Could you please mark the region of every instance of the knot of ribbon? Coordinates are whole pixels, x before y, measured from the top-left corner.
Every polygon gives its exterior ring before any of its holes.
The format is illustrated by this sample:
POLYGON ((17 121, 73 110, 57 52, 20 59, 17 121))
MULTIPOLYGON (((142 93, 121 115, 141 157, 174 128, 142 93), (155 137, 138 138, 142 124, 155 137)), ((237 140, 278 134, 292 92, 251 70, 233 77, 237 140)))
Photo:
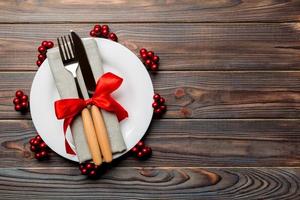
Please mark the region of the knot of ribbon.
POLYGON ((72 122, 75 117, 88 105, 94 105, 107 111, 115 113, 119 121, 125 119, 128 115, 127 111, 115 100, 111 97, 111 93, 117 89, 122 83, 123 79, 114 74, 109 72, 110 73, 106 73, 98 79, 95 90, 93 96, 89 99, 72 98, 64 99, 59 100, 54 103, 56 115, 57 119, 64 119, 63 128, 65 140, 65 146, 67 154, 76 154, 72 149, 66 139, 66 132, 68 127, 72 122))

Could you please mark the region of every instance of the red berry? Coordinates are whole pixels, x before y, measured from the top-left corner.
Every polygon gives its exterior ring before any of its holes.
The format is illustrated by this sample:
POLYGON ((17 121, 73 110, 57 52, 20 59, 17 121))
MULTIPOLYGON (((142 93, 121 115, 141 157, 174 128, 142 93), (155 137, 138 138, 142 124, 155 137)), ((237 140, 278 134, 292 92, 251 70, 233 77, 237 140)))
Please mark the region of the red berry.
POLYGON ((139 158, 143 158, 144 156, 144 154, 141 150, 139 153, 138 151, 137 157, 139 158))
POLYGON ((27 95, 23 95, 21 98, 21 99, 23 102, 27 102, 28 100, 28 96, 27 95))
POLYGON ((21 105, 22 108, 24 109, 28 108, 28 102, 22 102, 21 105))
POLYGON ((18 105, 15 105, 15 109, 16 111, 20 111, 22 108, 20 104, 16 104, 18 105))
POLYGON ((31 151, 33 152, 37 151, 37 147, 33 145, 31 145, 30 148, 31 151))
POLYGON ((101 25, 98 24, 94 26, 94 29, 99 28, 97 29, 101 29, 101 25))
POLYGON ((43 157, 43 158, 47 156, 48 155, 46 151, 44 151, 44 150, 40 152, 41 157, 43 157))
POLYGON ((147 66, 150 66, 152 62, 150 59, 147 59, 145 62, 146 67, 147 66))
POLYGON ((16 105, 20 103, 20 99, 16 97, 13 99, 13 103, 16 105))
POLYGON ((84 165, 82 164, 80 164, 79 167, 80 170, 84 169, 84 165))
POLYGON ((102 29, 101 31, 101 35, 106 38, 108 36, 109 32, 107 29, 102 29))
POLYGON ((96 171, 95 170, 91 170, 89 173, 89 176, 93 176, 92 177, 96 175, 96 171))
POLYGON ((164 104, 165 102, 165 100, 162 96, 159 100, 160 104, 164 104))
POLYGON ((93 30, 90 31, 90 36, 95 37, 96 37, 96 32, 93 30))
POLYGON ((96 34, 100 34, 101 32, 101 27, 99 28, 100 27, 95 27, 94 30, 96 34))
POLYGON ((44 142, 43 142, 39 144, 39 148, 42 149, 43 149, 47 148, 47 144, 44 142))
POLYGON ((159 57, 155 55, 154 57, 153 55, 152 61, 156 63, 160 62, 159 61, 159 57))
POLYGON ((37 59, 36 64, 38 67, 42 64, 42 61, 38 60, 37 59))
POLYGON ((136 146, 140 148, 143 148, 145 145, 143 141, 139 141, 136 146))
POLYGON ((38 144, 39 146, 40 141, 35 139, 35 142, 34 140, 33 145, 37 146, 38 144))
POLYGON ((143 49, 140 49, 140 55, 141 55, 145 53, 147 54, 147 50, 145 48, 141 48, 143 49))
POLYGON ((46 56, 43 54, 39 54, 38 56, 38 60, 42 62, 46 59, 46 56))
POLYGON ((52 41, 48 41, 46 46, 48 49, 53 48, 54 44, 52 41))
POLYGON ((81 172, 83 175, 87 174, 87 169, 85 168, 84 167, 81 171, 81 172))
POLYGON ((101 165, 95 165, 94 170, 97 170, 95 171, 99 170, 100 166, 101 165))
POLYGON ((147 150, 145 146, 142 150, 143 153, 146 154, 147 154, 147 150))
POLYGON ((151 60, 153 58, 154 54, 154 52, 153 51, 149 51, 148 50, 147 55, 151 60))
POLYGON ((42 41, 41 46, 47 47, 47 45, 48 41, 42 41))
POLYGON ((40 142, 41 140, 42 142, 42 139, 40 135, 37 135, 36 134, 35 139, 40 142))
POLYGON ((141 56, 142 59, 145 60, 148 58, 147 53, 142 53, 141 56))
POLYGON ((158 94, 154 94, 153 98, 156 102, 157 101, 162 97, 158 94))
POLYGON ((156 102, 153 102, 152 105, 153 108, 158 108, 159 106, 160 105, 156 102))
POLYGON ((160 108, 160 109, 162 112, 166 112, 166 106, 165 105, 161 105, 160 108))
POLYGON ((110 39, 116 42, 118 41, 118 39, 115 33, 110 33, 108 37, 110 39))
POLYGON ((152 63, 151 67, 150 67, 152 71, 157 71, 158 69, 158 65, 156 63, 152 63))
POLYGON ((46 52, 46 47, 42 46, 40 46, 39 45, 38 50, 41 54, 45 54, 46 52))
POLYGON ((88 170, 94 168, 94 164, 92 163, 88 163, 86 166, 86 167, 88 170))
POLYGON ((154 110, 154 113, 157 115, 161 114, 161 110, 162 109, 158 108, 154 110))
POLYGON ((134 153, 137 153, 138 152, 138 148, 137 147, 133 147, 131 151, 134 153))
POLYGON ((107 25, 103 25, 102 28, 102 30, 107 30, 109 33, 109 26, 107 25))
POLYGON ((148 156, 151 155, 152 151, 151 147, 146 147, 145 150, 146 148, 146 153, 148 156))
POLYGON ((32 139, 31 138, 29 142, 31 145, 35 145, 34 144, 35 139, 33 138, 32 139))
POLYGON ((40 153, 36 153, 35 156, 36 159, 41 159, 41 154, 40 153))
POLYGON ((146 156, 150 156, 152 152, 151 148, 149 147, 144 147, 142 150, 142 151, 145 157, 146 156))
POLYGON ((23 91, 19 90, 17 90, 15 94, 16 97, 20 98, 24 95, 23 91))

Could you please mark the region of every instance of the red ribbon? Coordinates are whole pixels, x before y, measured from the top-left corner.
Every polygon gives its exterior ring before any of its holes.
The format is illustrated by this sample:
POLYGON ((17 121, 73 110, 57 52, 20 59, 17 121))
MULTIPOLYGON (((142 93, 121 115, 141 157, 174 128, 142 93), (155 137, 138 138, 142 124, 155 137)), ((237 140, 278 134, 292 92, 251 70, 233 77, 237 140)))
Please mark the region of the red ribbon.
MULTIPOLYGON (((128 117, 127 111, 116 101, 111 97, 111 93, 117 89, 122 83, 123 79, 112 73, 105 73, 97 82, 96 88, 94 94, 92 98, 86 100, 78 98, 66 99, 59 100, 55 102, 55 111, 57 119, 64 119, 63 129, 64 131, 64 136, 66 136, 67 127, 71 124, 76 115, 77 115, 88 105, 92 104, 107 111, 115 113, 119 121, 123 120, 124 118, 128 117)), ((73 151, 65 137, 65 146, 67 154, 77 154, 73 151)))

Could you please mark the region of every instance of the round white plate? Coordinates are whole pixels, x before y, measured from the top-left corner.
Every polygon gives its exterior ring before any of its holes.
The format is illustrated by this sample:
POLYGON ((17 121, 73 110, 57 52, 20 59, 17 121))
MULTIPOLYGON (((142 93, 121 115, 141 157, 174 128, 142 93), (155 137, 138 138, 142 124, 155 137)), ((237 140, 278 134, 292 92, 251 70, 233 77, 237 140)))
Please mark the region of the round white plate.
MULTIPOLYGON (((96 38, 98 46, 103 62, 103 67, 105 72, 111 72, 123 78, 123 84, 111 95, 128 111, 129 117, 120 122, 121 130, 127 147, 127 151, 131 149, 144 135, 151 121, 153 113, 152 104, 152 97, 154 93, 152 82, 148 73, 144 66, 137 56, 124 46, 120 44, 106 39, 96 38)), ((30 105, 32 120, 37 131, 50 148, 61 156, 74 161, 78 161, 77 156, 67 154, 65 150, 63 128, 63 120, 58 120, 55 115, 54 108, 54 102, 60 98, 51 73, 47 58, 40 67, 35 76, 32 85, 30 95, 30 105)), ((67 138, 74 150, 74 145, 70 130, 68 129, 67 134, 67 138)), ((114 159, 126 153, 114 155, 114 159)))

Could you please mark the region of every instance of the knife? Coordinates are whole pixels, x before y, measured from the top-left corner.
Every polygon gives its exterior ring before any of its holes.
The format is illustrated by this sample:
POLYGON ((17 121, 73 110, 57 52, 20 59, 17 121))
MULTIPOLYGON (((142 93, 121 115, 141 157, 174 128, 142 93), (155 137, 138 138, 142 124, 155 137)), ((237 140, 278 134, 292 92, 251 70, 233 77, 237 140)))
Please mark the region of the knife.
MULTIPOLYGON (((83 44, 81 39, 75 32, 71 31, 71 36, 74 43, 74 52, 79 64, 88 93, 88 94, 90 98, 93 94, 95 90, 96 86, 96 82, 94 78, 93 74, 87 55, 83 44)), ((108 163, 112 161, 112 154, 110 142, 108 136, 106 127, 101 113, 98 107, 92 104, 91 109, 92 117, 94 125, 96 132, 98 142, 104 159, 108 163)))

